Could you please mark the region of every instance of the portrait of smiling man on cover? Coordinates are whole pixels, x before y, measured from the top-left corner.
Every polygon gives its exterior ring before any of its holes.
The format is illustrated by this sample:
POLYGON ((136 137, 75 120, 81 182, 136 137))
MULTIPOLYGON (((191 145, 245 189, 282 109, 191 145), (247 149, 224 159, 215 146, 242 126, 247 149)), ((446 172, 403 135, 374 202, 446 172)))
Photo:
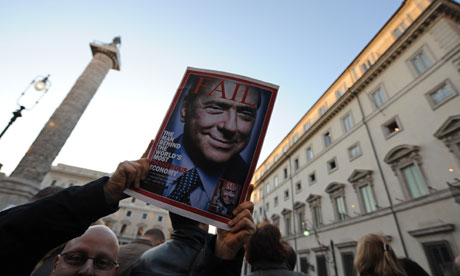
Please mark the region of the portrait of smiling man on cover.
POLYGON ((153 157, 153 161, 169 169, 168 173, 164 170, 157 170, 151 178, 143 184, 142 188, 156 193, 175 201, 180 202, 204 210, 209 210, 209 205, 220 179, 244 185, 261 131, 264 114, 267 108, 268 100, 263 101, 262 89, 243 83, 230 80, 197 75, 190 75, 183 88, 183 95, 177 102, 171 117, 163 132, 153 157), (266 105, 261 108, 262 102, 266 105))

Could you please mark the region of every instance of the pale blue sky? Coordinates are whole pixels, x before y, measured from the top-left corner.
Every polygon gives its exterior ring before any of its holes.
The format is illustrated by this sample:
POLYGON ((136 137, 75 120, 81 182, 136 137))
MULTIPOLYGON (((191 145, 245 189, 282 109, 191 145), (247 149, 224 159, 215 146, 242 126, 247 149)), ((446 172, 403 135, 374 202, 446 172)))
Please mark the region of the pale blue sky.
POLYGON ((121 71, 110 71, 54 164, 61 163, 109 172, 113 171, 120 161, 138 158, 155 134, 187 66, 217 70, 243 75, 279 85, 280 89, 259 162, 263 161, 321 95, 333 82, 400 6, 402 0, 304 1, 242 0, 228 1, 10 1, 0 0, 0 29, 2 37, 0 47, 0 78, 2 82, 0 97, 0 130, 6 126, 16 108, 16 99, 35 76, 51 74, 52 88, 33 110, 23 112, 23 117, 18 119, 0 140, 0 161, 4 166, 2 171, 8 174, 14 169, 54 110, 60 103, 91 59, 91 52, 88 44, 94 40, 110 42, 114 36, 121 35, 121 71))

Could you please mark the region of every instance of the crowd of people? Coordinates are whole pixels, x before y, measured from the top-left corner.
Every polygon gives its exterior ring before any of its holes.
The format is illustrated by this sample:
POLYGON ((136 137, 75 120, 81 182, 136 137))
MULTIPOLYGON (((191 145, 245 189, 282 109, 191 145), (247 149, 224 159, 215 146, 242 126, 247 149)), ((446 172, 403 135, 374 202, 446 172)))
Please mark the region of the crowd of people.
MULTIPOLYGON (((252 217, 253 203, 248 198, 233 210, 234 217, 228 224, 230 231, 218 230, 216 235, 209 234, 207 225, 173 213, 169 213, 173 228, 172 238, 166 242, 162 230, 152 229, 145 232, 144 236, 120 247, 116 235, 105 225, 92 225, 101 218, 117 210, 119 201, 127 197, 122 191, 126 188, 137 188, 148 170, 149 163, 146 158, 135 161, 126 161, 121 163, 111 177, 104 177, 83 186, 73 186, 13 208, 0 212, 0 257, 3 275, 32 275, 48 260, 51 264, 38 275, 64 276, 69 275, 132 275, 136 276, 159 275, 240 275, 244 256, 252 269, 250 276, 267 275, 307 275, 301 272, 294 272, 297 258, 296 253, 282 237, 278 227, 267 222, 256 227, 252 217)), ((360 239, 354 264, 358 275, 363 276, 374 275, 393 276, 430 275, 412 260, 398 258, 389 243, 384 236, 376 234, 367 234, 360 239)), ((460 257, 456 261, 460 266, 460 257)))

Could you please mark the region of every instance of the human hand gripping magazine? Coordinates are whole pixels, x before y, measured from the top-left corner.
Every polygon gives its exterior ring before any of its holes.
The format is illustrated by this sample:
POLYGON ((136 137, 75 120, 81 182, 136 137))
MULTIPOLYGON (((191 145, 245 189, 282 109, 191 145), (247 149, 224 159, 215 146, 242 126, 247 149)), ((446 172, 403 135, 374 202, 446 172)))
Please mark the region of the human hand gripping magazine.
POLYGON ((150 162, 148 174, 141 182, 139 189, 128 189, 126 193, 162 208, 189 218, 227 230, 233 227, 226 224, 240 216, 245 217, 242 210, 250 207, 238 207, 244 202, 249 192, 250 183, 257 161, 276 97, 278 86, 238 75, 215 71, 192 68, 188 68, 155 138, 149 147, 146 157, 150 162))

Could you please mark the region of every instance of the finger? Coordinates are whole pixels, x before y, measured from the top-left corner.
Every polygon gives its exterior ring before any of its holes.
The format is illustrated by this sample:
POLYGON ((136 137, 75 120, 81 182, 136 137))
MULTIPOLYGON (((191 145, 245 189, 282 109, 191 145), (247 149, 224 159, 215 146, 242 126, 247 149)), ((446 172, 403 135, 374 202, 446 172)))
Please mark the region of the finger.
POLYGON ((249 217, 245 217, 243 218, 237 222, 237 224, 230 228, 230 232, 236 234, 238 234, 238 232, 244 231, 248 234, 252 234, 255 233, 256 229, 256 226, 252 219, 248 218, 249 217))
POLYGON ((251 183, 248 188, 248 192, 246 197, 246 201, 250 201, 251 197, 254 187, 253 183, 252 185, 251 183))
POLYGON ((143 153, 141 158, 147 158, 149 152, 151 147, 153 146, 154 140, 152 139, 149 144, 147 148, 144 153, 143 153))
POLYGON ((144 179, 148 172, 149 168, 149 162, 146 158, 131 162, 131 165, 134 167, 135 171, 135 177, 134 188, 138 189, 140 187, 140 183, 142 179, 144 179))
POLYGON ((228 224, 231 228, 232 227, 240 222, 239 221, 245 218, 247 218, 251 220, 253 220, 252 216, 249 209, 244 209, 244 210, 236 215, 228 224))
POLYGON ((246 209, 248 209, 252 215, 254 207, 254 203, 250 201, 246 201, 240 204, 234 209, 232 213, 236 216, 239 213, 246 209))

